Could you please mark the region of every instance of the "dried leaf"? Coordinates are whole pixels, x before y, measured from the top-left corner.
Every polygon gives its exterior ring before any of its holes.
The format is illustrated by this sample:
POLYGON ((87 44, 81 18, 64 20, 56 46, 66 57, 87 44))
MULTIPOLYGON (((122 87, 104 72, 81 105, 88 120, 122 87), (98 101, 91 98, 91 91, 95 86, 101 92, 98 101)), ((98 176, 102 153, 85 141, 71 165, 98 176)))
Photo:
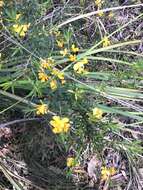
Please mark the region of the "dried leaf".
POLYGON ((98 168, 100 164, 101 165, 99 160, 98 160, 96 155, 94 155, 88 163, 88 165, 87 169, 89 177, 95 182, 97 181, 96 170, 97 172, 97 166, 98 168))

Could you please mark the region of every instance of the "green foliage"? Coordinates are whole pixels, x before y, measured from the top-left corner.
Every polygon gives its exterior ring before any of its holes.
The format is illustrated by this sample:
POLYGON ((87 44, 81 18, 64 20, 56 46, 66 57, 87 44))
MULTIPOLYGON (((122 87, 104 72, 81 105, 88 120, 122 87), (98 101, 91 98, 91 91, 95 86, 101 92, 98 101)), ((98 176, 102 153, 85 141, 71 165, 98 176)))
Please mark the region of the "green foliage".
MULTIPOLYGON (((106 25, 109 20, 105 18, 109 13, 108 9, 102 19, 98 15, 94 18, 97 25, 94 37, 91 43, 88 40, 88 35, 92 35, 92 31, 84 30, 82 32, 81 26, 89 26, 88 19, 88 14, 82 14, 87 1, 81 0, 78 7, 74 8, 73 4, 67 6, 65 1, 60 2, 63 8, 59 8, 58 14, 53 1, 24 1, 24 7, 21 1, 4 4, 2 12, 2 28, 1 33, 2 47, 0 62, 0 96, 14 101, 14 105, 7 106, 7 102, 3 103, 2 109, 0 112, 4 113, 9 109, 19 108, 27 116, 39 117, 36 113, 37 105, 45 105, 49 108, 41 114, 50 127, 53 132, 53 127, 50 122, 55 115, 64 118, 69 118, 70 128, 67 133, 55 134, 58 143, 63 145, 67 154, 71 147, 76 151, 74 156, 78 160, 86 148, 89 143, 93 152, 97 151, 101 153, 105 147, 110 147, 131 155, 136 156, 142 153, 141 142, 131 137, 131 140, 124 138, 124 134, 121 135, 121 127, 127 124, 122 118, 128 119, 130 124, 138 121, 142 123, 143 119, 142 109, 140 103, 143 99, 142 88, 142 75, 143 63, 142 59, 143 55, 136 51, 132 51, 129 47, 138 47, 141 42, 140 38, 132 38, 128 40, 118 40, 116 34, 121 33, 132 24, 138 22, 138 19, 142 18, 143 14, 139 14, 133 19, 118 28, 113 28, 113 32, 110 28, 104 28, 102 21, 106 25), (80 14, 80 16, 75 16, 71 19, 65 11, 74 10, 73 14, 80 14), (47 63, 52 57, 54 64, 45 67, 41 65, 47 63), (69 59, 70 55, 75 55, 76 59, 72 61, 69 59), (75 64, 79 64, 79 72, 74 68, 75 64), (67 52, 65 56, 61 53, 66 47, 67 52), (97 108, 97 112, 104 112, 102 113, 93 113, 93 108, 97 108), (72 50, 72 45, 76 45, 73 49, 80 48, 76 51, 72 50), (63 43, 63 47, 59 47, 58 42, 63 43), (17 14, 22 14, 18 20, 17 14), (55 7, 56 15, 52 12, 55 7), (85 58, 88 63, 83 63, 85 58), (43 73, 49 78, 44 78, 43 73), (25 24, 27 28, 24 30, 25 24), (17 25, 14 30, 14 25, 17 25), (8 41, 8 46, 5 41, 8 41), (20 35, 24 32, 23 36, 20 35)), ((20 188, 9 178, 12 184, 18 189, 20 188)), ((62 124, 58 120, 57 128, 62 124)), ((103 5, 108 8, 108 3, 103 5)), ((71 175, 71 170, 66 172, 71 175)))

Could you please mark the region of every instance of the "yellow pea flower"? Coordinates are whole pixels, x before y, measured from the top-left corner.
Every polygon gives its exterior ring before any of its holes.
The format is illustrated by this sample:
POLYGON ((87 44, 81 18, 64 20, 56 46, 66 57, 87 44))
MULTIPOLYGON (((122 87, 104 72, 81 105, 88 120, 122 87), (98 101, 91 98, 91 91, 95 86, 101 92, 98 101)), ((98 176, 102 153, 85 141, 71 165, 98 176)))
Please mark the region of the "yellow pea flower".
POLYGON ((26 33, 29 28, 31 24, 30 23, 28 24, 24 24, 22 25, 24 33, 25 31, 26 33))
POLYGON ((115 175, 117 172, 115 168, 116 167, 111 167, 109 168, 111 176, 115 175))
POLYGON ((108 37, 106 36, 102 39, 103 43, 103 47, 106 47, 110 45, 111 43, 108 37))
POLYGON ((47 114, 48 110, 48 108, 46 104, 40 104, 42 105, 37 105, 36 108, 37 111, 36 112, 37 115, 43 114, 41 115, 47 114))
POLYGON ((52 65, 53 67, 54 63, 54 60, 52 58, 48 58, 47 60, 42 59, 41 62, 41 67, 45 69, 50 69, 52 65))
POLYGON ((67 160, 67 167, 71 167, 75 166, 75 158, 71 157, 68 157, 67 160))
POLYGON ((95 0, 95 2, 96 6, 101 7, 101 6, 103 2, 102 0, 95 0))
POLYGON ((55 68, 54 67, 51 73, 53 75, 57 76, 59 72, 59 70, 55 68))
POLYGON ((82 62, 84 64, 88 64, 88 59, 87 58, 83 58, 80 62, 82 62))
POLYGON ((45 69, 49 68, 49 64, 48 64, 47 60, 43 60, 42 58, 41 63, 41 67, 45 69))
POLYGON ((52 75, 54 75, 58 77, 59 79, 63 80, 64 78, 64 73, 59 70, 55 68, 52 70, 52 75))
POLYGON ((76 55, 71 55, 73 54, 69 55, 69 59, 71 62, 75 62, 77 58, 76 55))
POLYGON ((16 24, 14 24, 13 27, 13 31, 17 32, 15 33, 20 33, 20 32, 22 28, 20 25, 16 24))
POLYGON ((1 0, 0 3, 0 8, 2 8, 4 4, 3 0, 1 0))
POLYGON ((53 31, 53 34, 57 37, 61 35, 61 32, 59 31, 53 31))
POLYGON ((30 28, 30 23, 28 24, 21 24, 23 25, 15 24, 13 25, 12 28, 13 31, 19 34, 20 37, 24 37, 26 35, 26 31, 27 33, 29 26, 30 28))
POLYGON ((108 168, 106 167, 102 167, 101 170, 101 179, 105 181, 109 179, 109 178, 117 173, 116 169, 113 167, 108 168))
POLYGON ((64 46, 64 41, 62 40, 56 40, 57 44, 57 45, 59 48, 63 48, 64 46))
POLYGON ((53 74, 51 75, 54 75, 60 79, 62 84, 63 84, 67 81, 64 80, 64 73, 59 70, 55 68, 54 68, 51 73, 53 74))
POLYGON ((106 167, 102 167, 101 170, 101 179, 103 180, 107 180, 110 176, 110 172, 108 168, 106 167))
POLYGON ((64 73, 60 72, 59 72, 57 76, 60 80, 64 80, 64 73))
POLYGON ((50 65, 54 65, 55 61, 52 57, 49 57, 47 61, 49 64, 50 65))
POLYGON ((50 86, 52 90, 56 90, 57 88, 57 81, 54 79, 50 81, 50 86))
POLYGON ((73 68, 76 73, 80 74, 84 72, 84 64, 81 62, 76 62, 78 63, 74 64, 73 68))
POLYGON ((79 48, 74 45, 76 44, 72 44, 71 49, 71 50, 73 53, 77 53, 79 50, 79 48))
POLYGON ((44 82, 49 80, 49 76, 48 78, 47 73, 46 75, 43 71, 39 71, 38 76, 42 83, 43 82, 44 82))
POLYGON ((20 20, 19 19, 21 16, 21 14, 16 14, 16 20, 20 20))
POLYGON ((65 84, 66 82, 66 80, 62 79, 61 80, 61 84, 65 84))
POLYGON ((93 113, 93 116, 98 119, 102 119, 103 111, 100 109, 96 107, 97 108, 92 109, 93 113))
POLYGON ((109 18, 111 18, 115 15, 114 14, 111 10, 108 15, 109 18))
POLYGON ((60 51, 60 53, 64 58, 66 56, 68 52, 67 48, 63 49, 65 50, 60 51))
POLYGON ((58 127, 56 127, 52 129, 53 133, 58 134, 58 133, 62 133, 61 129, 58 127))
POLYGON ((67 118, 62 118, 58 116, 53 116, 52 121, 51 119, 50 123, 53 128, 52 129, 53 133, 57 134, 58 133, 67 133, 69 130, 70 126, 69 119, 67 118))
POLYGON ((99 10, 98 16, 101 17, 105 14, 104 13, 102 10, 99 10))

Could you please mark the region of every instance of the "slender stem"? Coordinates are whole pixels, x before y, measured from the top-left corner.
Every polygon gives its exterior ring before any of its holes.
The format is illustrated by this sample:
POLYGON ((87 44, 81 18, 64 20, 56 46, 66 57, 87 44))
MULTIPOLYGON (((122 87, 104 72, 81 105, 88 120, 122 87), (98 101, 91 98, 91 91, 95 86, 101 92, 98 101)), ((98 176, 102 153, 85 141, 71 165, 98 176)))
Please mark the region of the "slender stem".
POLYGON ((35 106, 36 106, 36 104, 32 102, 20 97, 5 91, 1 90, 0 89, 0 94, 1 94, 8 97, 13 99, 18 100, 18 101, 28 105, 35 106))
POLYGON ((2 124, 0 124, 0 128, 9 127, 11 125, 12 125, 23 122, 37 121, 41 121, 43 119, 41 118, 29 118, 25 119, 21 119, 12 121, 2 124))
MULTIPOLYGON (((33 107, 36 107, 38 105, 30 101, 25 99, 18 96, 2 90, 0 90, 0 94, 1 94, 8 97, 19 101, 15 103, 17 104, 21 102, 25 104, 29 105, 33 107)), ((56 115, 57 114, 51 111, 48 111, 48 113, 52 115, 56 115)), ((1 113, 4 111, 0 112, 1 113)))

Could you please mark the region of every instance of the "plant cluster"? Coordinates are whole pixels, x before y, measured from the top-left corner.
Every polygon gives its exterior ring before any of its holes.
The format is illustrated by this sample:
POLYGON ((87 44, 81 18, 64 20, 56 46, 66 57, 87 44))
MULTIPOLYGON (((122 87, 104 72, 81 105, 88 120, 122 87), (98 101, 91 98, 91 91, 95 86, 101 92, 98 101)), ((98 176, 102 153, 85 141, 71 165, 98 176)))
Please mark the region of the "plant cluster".
MULTIPOLYGON (((0 45, 1 50, 0 63, 0 96, 5 99, 1 104, 1 108, 0 113, 6 113, 11 109, 18 109, 23 113, 23 117, 30 118, 43 118, 46 124, 55 137, 57 142, 64 146, 66 162, 65 168, 67 175, 73 176, 75 171, 76 176, 82 175, 83 170, 76 169, 85 165, 86 160, 92 160, 88 158, 94 154, 98 155, 98 164, 94 163, 98 169, 99 173, 96 181, 94 176, 90 177, 94 179, 94 183, 98 181, 105 183, 110 183, 115 176, 122 173, 122 165, 106 162, 106 156, 103 156, 104 148, 113 149, 123 154, 125 158, 129 160, 129 163, 141 156, 142 149, 140 139, 141 131, 136 130, 136 127, 141 125, 143 121, 141 103, 143 99, 142 88, 142 62, 143 54, 138 51, 132 51, 132 49, 141 46, 143 40, 134 38, 130 40, 126 40, 121 41, 116 39, 116 35, 143 17, 142 13, 137 15, 132 19, 110 32, 105 16, 108 15, 108 20, 113 19, 114 11, 119 11, 128 8, 136 8, 130 4, 126 7, 108 8, 104 9, 106 3, 101 0, 96 0, 92 2, 96 10, 91 13, 84 13, 69 19, 63 12, 62 22, 53 16, 52 24, 49 24, 47 12, 55 4, 51 1, 39 1, 35 0, 34 2, 28 1, 24 10, 21 2, 10 2, 0 1, 1 17, 1 34, 0 38, 2 42, 0 45), (79 34, 81 39, 82 33, 80 33, 81 25, 86 25, 91 15, 97 24, 97 28, 95 38, 90 45, 85 37, 80 41, 78 39, 79 34), (35 13, 30 17, 29 15, 33 9, 35 13), (134 139, 135 134, 140 136, 134 139), (78 20, 79 24, 75 24, 78 20), (107 24, 107 29, 104 25, 107 24)), ((67 5, 65 1, 62 1, 63 10, 70 9, 67 5)), ((126 164, 125 169, 129 176, 129 164, 126 164)), ((81 1, 79 5, 81 7, 87 1, 81 1)), ((71 3, 71 9, 77 10, 71 3)), ((90 167, 89 161, 87 169, 88 173, 90 167)))

